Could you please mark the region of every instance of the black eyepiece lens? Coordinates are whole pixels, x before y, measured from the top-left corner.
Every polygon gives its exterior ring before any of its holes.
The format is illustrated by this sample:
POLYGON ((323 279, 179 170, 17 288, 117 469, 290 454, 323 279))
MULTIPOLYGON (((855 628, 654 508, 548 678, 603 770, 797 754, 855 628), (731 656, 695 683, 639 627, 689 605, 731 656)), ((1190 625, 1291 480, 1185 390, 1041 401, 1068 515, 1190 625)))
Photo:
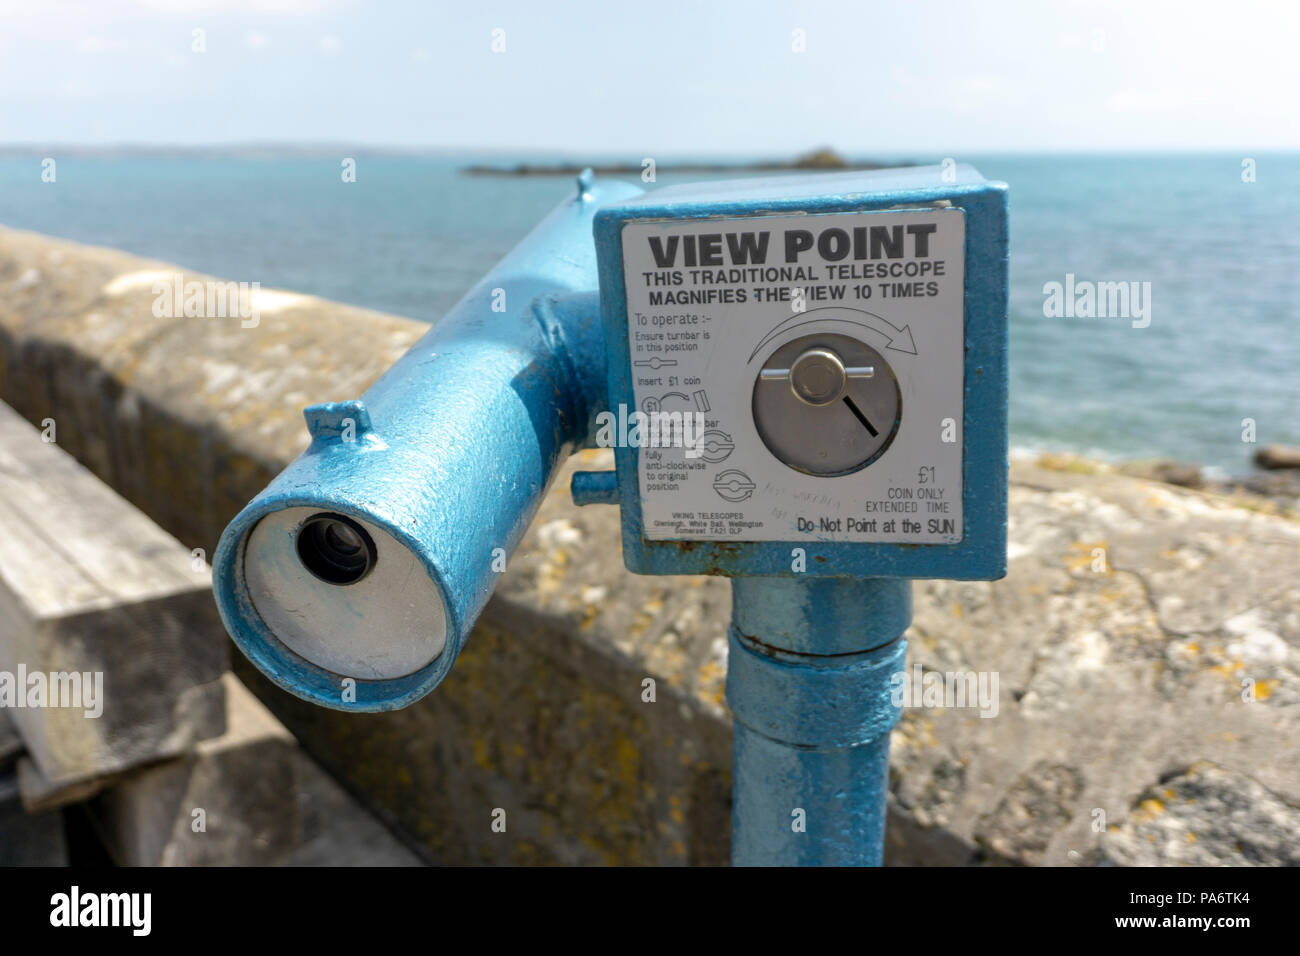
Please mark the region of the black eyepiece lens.
POLYGON ((376 563, 377 555, 373 540, 363 527, 353 519, 335 513, 319 513, 304 522, 297 533, 297 551, 303 566, 317 578, 331 584, 342 586, 353 584, 365 577, 376 563))

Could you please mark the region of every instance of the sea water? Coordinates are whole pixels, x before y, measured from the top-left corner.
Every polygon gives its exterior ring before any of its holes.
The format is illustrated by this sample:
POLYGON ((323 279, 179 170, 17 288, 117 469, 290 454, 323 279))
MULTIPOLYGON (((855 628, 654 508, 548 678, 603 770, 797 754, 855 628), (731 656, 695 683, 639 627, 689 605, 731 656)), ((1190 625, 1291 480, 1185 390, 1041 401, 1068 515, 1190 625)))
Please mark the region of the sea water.
MULTIPOLYGON (((1065 450, 1109 458, 1175 458, 1238 474, 1250 468, 1250 422, 1257 442, 1300 443, 1300 155, 956 156, 1011 186, 1011 426, 1013 446, 1031 450, 1065 450), (1124 282, 1146 296, 1120 315, 1083 315, 1049 307, 1050 289, 1124 282)), ((41 151, 0 155, 0 224, 122 249, 228 279, 293 290, 433 322, 574 186, 568 178, 547 176, 470 176, 460 170, 484 157, 354 153, 356 182, 345 182, 343 152, 265 150, 252 151, 120 153, 54 150, 54 182, 44 182, 41 151)), ((654 187, 711 176, 672 174, 663 159, 654 187)), ((494 158, 503 165, 531 159, 522 155, 494 158)), ((945 157, 892 157, 939 164, 945 157)))

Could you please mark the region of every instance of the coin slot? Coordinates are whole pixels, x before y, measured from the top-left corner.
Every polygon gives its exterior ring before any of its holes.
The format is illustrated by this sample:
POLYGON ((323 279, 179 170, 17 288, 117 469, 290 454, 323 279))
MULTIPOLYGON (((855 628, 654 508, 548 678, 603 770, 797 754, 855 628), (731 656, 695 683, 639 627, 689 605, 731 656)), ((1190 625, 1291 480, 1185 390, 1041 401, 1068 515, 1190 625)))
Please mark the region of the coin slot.
POLYGON ((822 477, 835 477, 857 472, 879 458, 890 446, 901 422, 901 389, 890 364, 878 350, 854 337, 836 333, 813 333, 793 340, 775 349, 762 365, 754 384, 752 408, 756 430, 768 450, 783 463, 798 471, 822 477))

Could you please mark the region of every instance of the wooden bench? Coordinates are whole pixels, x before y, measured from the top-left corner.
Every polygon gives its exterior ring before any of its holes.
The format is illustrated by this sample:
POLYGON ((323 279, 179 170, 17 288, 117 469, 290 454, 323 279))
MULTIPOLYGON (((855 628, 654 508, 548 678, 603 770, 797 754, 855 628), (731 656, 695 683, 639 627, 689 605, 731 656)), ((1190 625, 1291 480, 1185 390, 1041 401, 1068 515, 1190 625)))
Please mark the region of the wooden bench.
POLYGON ((210 595, 210 572, 205 562, 101 482, 48 438, 58 438, 57 427, 37 430, 6 405, 0 404, 0 707, 21 737, 31 761, 20 774, 24 804, 32 810, 86 797, 120 771, 188 751, 199 741, 222 734, 225 728, 224 688, 219 678, 229 667, 228 644, 210 595))

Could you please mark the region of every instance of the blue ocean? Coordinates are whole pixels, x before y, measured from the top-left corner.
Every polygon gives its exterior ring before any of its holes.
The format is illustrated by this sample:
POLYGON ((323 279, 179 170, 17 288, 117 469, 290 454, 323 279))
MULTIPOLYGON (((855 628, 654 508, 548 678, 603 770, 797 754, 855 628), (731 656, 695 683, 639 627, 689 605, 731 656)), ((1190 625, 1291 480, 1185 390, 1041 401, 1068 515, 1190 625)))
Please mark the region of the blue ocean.
MULTIPOLYGON (((1254 420, 1257 442, 1300 443, 1300 155, 960 156, 1011 187, 1011 424, 1013 445, 1028 450, 1072 451, 1113 460, 1174 458, 1232 474, 1247 473, 1255 445, 1243 441, 1243 420, 1254 420), (1150 292, 1147 318, 1045 316, 1046 284, 1072 282, 1135 282, 1150 292)), ((535 157, 356 154, 356 183, 342 183, 339 154, 265 151, 254 154, 197 152, 98 154, 87 152, 58 156, 56 182, 41 182, 41 155, 0 155, 0 223, 166 260, 221 277, 299 291, 432 322, 573 187, 566 178, 469 176, 461 170, 473 161, 511 164, 535 157)), ((654 187, 701 178, 661 172, 654 187)), ((908 160, 936 164, 942 157, 908 156, 908 160)))

